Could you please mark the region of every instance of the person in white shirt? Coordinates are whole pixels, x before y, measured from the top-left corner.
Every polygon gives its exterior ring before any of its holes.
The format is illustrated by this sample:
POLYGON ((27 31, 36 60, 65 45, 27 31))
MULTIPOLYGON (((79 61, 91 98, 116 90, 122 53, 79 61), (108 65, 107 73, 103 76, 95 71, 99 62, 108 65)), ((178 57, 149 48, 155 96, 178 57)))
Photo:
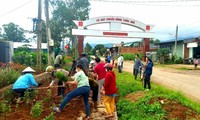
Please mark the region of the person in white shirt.
POLYGON ((122 73, 123 61, 123 56, 119 54, 118 53, 119 58, 118 56, 118 64, 117 62, 118 68, 118 72, 121 73, 122 73))

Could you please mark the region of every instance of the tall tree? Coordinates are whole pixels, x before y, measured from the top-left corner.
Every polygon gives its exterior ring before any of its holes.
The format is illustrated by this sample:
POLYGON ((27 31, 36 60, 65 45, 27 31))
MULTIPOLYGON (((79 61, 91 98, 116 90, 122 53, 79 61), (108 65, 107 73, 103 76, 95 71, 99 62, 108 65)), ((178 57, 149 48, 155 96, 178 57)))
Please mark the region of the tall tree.
POLYGON ((102 55, 106 52, 106 49, 103 44, 97 44, 92 50, 93 55, 94 54, 97 54, 97 50, 101 56, 102 55))
POLYGON ((91 53, 92 51, 91 52, 92 48, 91 45, 88 43, 86 43, 86 45, 84 49, 86 50, 83 50, 87 53, 91 53))
POLYGON ((51 27, 52 35, 52 39, 54 39, 55 43, 59 43, 64 37, 69 37, 73 44, 72 45, 75 49, 75 38, 76 37, 72 36, 72 29, 76 27, 74 23, 73 24, 73 20, 85 20, 89 18, 89 12, 90 8, 89 7, 90 5, 89 0, 51 0, 51 3, 53 7, 53 17, 50 23, 51 27))
POLYGON ((26 41, 24 33, 24 29, 15 24, 11 22, 11 23, 8 24, 4 24, 3 27, 5 33, 3 33, 3 37, 6 41, 7 40, 15 42, 19 42, 26 41))

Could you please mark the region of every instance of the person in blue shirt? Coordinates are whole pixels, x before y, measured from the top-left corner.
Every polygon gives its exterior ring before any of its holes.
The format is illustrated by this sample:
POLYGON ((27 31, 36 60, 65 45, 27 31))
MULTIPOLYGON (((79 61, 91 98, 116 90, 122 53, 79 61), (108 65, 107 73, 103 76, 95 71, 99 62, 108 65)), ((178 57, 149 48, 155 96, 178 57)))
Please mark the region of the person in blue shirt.
POLYGON ((152 70, 154 65, 153 64, 152 60, 148 57, 146 57, 146 62, 147 60, 145 73, 144 84, 144 89, 146 89, 146 83, 148 85, 148 89, 147 90, 151 89, 150 80, 150 78, 152 74, 152 70))
POLYGON ((35 80, 33 75, 31 74, 35 72, 32 68, 28 67, 22 71, 23 75, 22 75, 17 79, 13 85, 12 90, 17 93, 19 94, 19 98, 17 99, 17 103, 21 103, 23 102, 22 99, 24 96, 26 90, 31 91, 34 89, 29 89, 33 86, 38 86, 38 84, 35 80))

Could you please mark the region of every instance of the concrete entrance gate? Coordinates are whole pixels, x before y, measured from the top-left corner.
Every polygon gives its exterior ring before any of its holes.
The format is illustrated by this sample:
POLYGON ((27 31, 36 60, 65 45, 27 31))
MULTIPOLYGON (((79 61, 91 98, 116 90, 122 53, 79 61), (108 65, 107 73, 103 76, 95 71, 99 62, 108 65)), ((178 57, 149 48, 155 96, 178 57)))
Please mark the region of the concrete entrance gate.
POLYGON ((75 20, 73 21, 78 27, 78 29, 72 29, 72 35, 76 35, 78 38, 78 51, 79 55, 83 52, 83 48, 84 36, 103 37, 111 37, 116 38, 114 37, 127 38, 142 38, 144 39, 143 46, 144 46, 143 55, 145 56, 147 51, 148 53, 150 49, 149 45, 150 43, 150 38, 152 38, 154 37, 154 33, 152 32, 150 32, 154 26, 155 25, 148 25, 136 20, 129 18, 118 16, 102 16, 100 17, 92 18, 88 20, 83 21, 79 21, 75 20), (90 26, 98 24, 106 24, 104 23, 109 23, 109 30, 90 30, 86 28, 89 26, 90 26), (143 32, 133 31, 121 31, 121 25, 123 24, 140 29, 143 32))

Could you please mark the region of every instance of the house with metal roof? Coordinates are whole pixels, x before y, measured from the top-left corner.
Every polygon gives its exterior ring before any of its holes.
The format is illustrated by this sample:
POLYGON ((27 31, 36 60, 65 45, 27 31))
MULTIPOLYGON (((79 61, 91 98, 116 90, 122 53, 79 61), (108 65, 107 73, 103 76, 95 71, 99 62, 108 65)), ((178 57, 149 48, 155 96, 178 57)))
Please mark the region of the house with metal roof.
POLYGON ((198 37, 196 37, 194 38, 178 39, 177 42, 177 46, 175 47, 175 43, 176 41, 174 40, 169 40, 160 42, 159 47, 162 48, 168 48, 173 55, 175 55, 175 53, 178 57, 185 58, 200 58, 200 38, 198 37), (176 50, 174 49, 176 48, 176 50))

